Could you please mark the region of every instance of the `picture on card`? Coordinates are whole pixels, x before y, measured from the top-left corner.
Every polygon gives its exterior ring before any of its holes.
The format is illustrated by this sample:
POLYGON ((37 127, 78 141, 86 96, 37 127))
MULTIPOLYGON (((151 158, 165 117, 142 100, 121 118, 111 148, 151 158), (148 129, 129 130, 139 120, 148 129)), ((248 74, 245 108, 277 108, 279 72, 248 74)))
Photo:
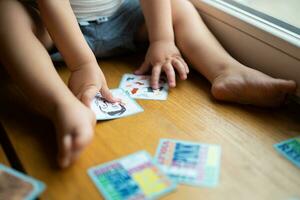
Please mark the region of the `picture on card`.
POLYGON ((44 191, 45 187, 44 183, 13 169, 4 165, 0 164, 0 199, 7 200, 19 199, 32 200, 36 198, 44 191))
POLYGON ((131 97, 137 99, 166 100, 168 95, 168 89, 169 89, 167 81, 165 77, 161 77, 159 81, 159 88, 157 89, 153 89, 150 84, 150 80, 151 76, 145 75, 124 74, 121 81, 119 88, 121 88, 127 92, 131 97))
POLYGON ((114 103, 112 103, 108 102, 100 93, 97 94, 93 100, 91 106, 92 109, 96 115, 96 119, 99 120, 105 120, 119 118, 124 117, 138 113, 143 111, 142 107, 123 90, 121 89, 112 89, 111 91, 114 97, 118 98, 122 101, 114 103))
POLYGON ((145 151, 139 151, 139 152, 132 154, 110 162, 93 167, 88 170, 88 174, 98 189, 106 200, 145 200, 156 199, 174 190, 176 186, 167 176, 163 174, 161 170, 153 163, 152 159, 149 154, 145 151))
POLYGON ((182 183, 191 185, 212 187, 217 185, 219 180, 220 162, 221 149, 219 145, 215 145, 198 143, 169 139, 161 139, 158 147, 156 152, 155 161, 160 167, 170 178, 178 183, 182 183))

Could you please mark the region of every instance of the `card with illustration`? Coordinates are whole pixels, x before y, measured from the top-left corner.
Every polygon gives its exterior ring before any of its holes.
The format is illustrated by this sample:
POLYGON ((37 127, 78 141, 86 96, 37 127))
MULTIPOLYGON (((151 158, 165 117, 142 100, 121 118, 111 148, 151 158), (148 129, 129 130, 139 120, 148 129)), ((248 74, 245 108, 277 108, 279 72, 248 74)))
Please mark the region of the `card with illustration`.
POLYGON ((298 138, 294 138, 287 140, 284 141, 274 145, 274 148, 287 159, 297 166, 299 169, 300 167, 300 137, 296 137, 298 138))
POLYGON ((152 159, 149 154, 145 151, 140 151, 135 153, 114 161, 93 167, 88 170, 89 175, 99 191, 101 192, 105 199, 110 200, 133 200, 156 199, 174 190, 176 186, 167 176, 163 174, 159 168, 153 163, 152 159))
POLYGON ((197 143, 177 140, 169 139, 161 139, 155 157, 155 161, 160 167, 170 178, 178 183, 182 183, 191 185, 212 187, 218 185, 219 176, 221 149, 219 145, 214 145, 197 143))
POLYGON ((118 98, 122 101, 121 102, 113 103, 111 103, 106 100, 102 97, 100 93, 97 94, 93 100, 91 106, 92 109, 96 115, 96 119, 99 120, 105 120, 119 118, 135 114, 143 111, 142 107, 136 103, 136 101, 129 96, 124 90, 120 89, 112 89, 111 91, 114 96, 114 97, 118 98))
POLYGON ((4 165, 0 164, 0 199, 7 200, 13 199, 32 200, 36 198, 44 191, 45 187, 44 183, 15 170, 4 165))
POLYGON ((159 88, 154 90, 150 85, 150 76, 146 75, 145 75, 124 74, 121 81, 119 88, 121 88, 127 92, 132 98, 139 99, 143 99, 162 100, 166 100, 168 95, 168 85, 166 79, 167 78, 162 77, 160 78, 159 83, 159 88))

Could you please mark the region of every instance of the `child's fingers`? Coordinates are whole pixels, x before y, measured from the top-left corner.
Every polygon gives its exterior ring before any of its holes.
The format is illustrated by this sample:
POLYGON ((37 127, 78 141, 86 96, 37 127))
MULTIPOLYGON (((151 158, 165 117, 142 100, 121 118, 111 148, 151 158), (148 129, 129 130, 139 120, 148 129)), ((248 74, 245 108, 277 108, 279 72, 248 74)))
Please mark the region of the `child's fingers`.
POLYGON ((175 58, 179 59, 181 62, 182 62, 185 68, 187 75, 189 72, 189 68, 187 64, 183 58, 179 56, 175 58))
POLYGON ((181 79, 184 80, 187 78, 186 70, 184 64, 178 59, 173 59, 172 62, 173 67, 176 69, 181 79))
POLYGON ((175 76, 175 72, 172 65, 170 64, 172 63, 167 62, 169 63, 165 63, 163 66, 163 69, 167 76, 169 86, 171 87, 175 87, 176 85, 175 76))
POLYGON ((101 89, 100 91, 102 96, 108 101, 111 102, 117 102, 121 100, 119 99, 114 97, 110 91, 107 85, 105 84, 104 84, 101 89))
POLYGON ((78 132, 76 132, 81 134, 75 134, 73 137, 72 146, 74 151, 80 151, 88 145, 92 140, 94 134, 94 130, 92 129, 87 129, 86 126, 83 130, 78 130, 78 132))
POLYGON ((67 134, 62 137, 57 140, 59 140, 58 143, 59 150, 58 155, 58 163, 61 168, 65 168, 69 166, 71 162, 71 145, 72 141, 71 140, 71 135, 69 134, 67 134))
POLYGON ((87 129, 86 127, 82 130, 77 130, 79 131, 77 132, 82 134, 77 134, 73 135, 72 146, 72 156, 71 160, 72 162, 76 160, 78 160, 77 159, 82 151, 92 140, 94 133, 93 129, 87 129))
POLYGON ((92 87, 88 87, 82 94, 80 99, 82 103, 83 103, 88 107, 90 107, 92 101, 98 91, 98 88, 95 86, 90 86, 92 87))
POLYGON ((161 67, 160 65, 156 65, 152 68, 151 83, 151 87, 154 89, 158 89, 159 85, 158 85, 161 72, 161 67))
POLYGON ((148 62, 144 61, 143 64, 138 68, 140 69, 137 69, 134 73, 137 75, 141 75, 146 73, 150 68, 150 66, 148 62))

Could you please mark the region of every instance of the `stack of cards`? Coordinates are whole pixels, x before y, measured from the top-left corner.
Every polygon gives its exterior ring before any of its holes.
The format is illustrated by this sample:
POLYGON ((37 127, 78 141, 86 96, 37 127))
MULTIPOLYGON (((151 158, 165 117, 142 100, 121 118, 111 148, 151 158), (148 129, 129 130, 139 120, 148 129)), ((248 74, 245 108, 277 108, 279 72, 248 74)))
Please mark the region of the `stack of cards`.
POLYGON ((296 138, 290 139, 274 145, 274 147, 277 151, 294 164, 298 167, 300 168, 300 137, 298 137, 296 138))
POLYGON ((178 183, 182 183, 191 185, 212 187, 217 185, 219 177, 220 160, 221 150, 220 146, 216 145, 203 144, 183 141, 167 139, 161 139, 159 146, 156 153, 155 160, 162 170, 172 179, 178 183))
POLYGON ((121 88, 127 92, 132 98, 139 99, 146 99, 161 100, 165 100, 167 99, 168 91, 168 86, 167 82, 165 78, 161 78, 159 81, 159 89, 153 90, 151 86, 150 85, 150 76, 142 75, 124 74, 121 81, 119 88, 121 88))
POLYGON ((0 199, 6 200, 11 199, 20 199, 31 200, 36 198, 44 191, 45 187, 43 183, 28 176, 13 169, 0 164, 0 199))
POLYGON ((152 159, 148 153, 144 151, 141 151, 136 153, 108 163, 91 168, 87 171, 89 175, 98 189, 103 195, 107 200, 120 200, 124 199, 128 200, 149 199, 155 199, 175 189, 176 185, 167 178, 153 162, 152 159))
POLYGON ((94 112, 96 115, 96 119, 99 120, 105 120, 119 118, 135 114, 143 111, 143 110, 124 90, 120 89, 113 89, 111 91, 113 95, 121 100, 121 102, 115 103, 111 103, 106 100, 98 93, 94 99, 93 99, 91 107, 94 112))

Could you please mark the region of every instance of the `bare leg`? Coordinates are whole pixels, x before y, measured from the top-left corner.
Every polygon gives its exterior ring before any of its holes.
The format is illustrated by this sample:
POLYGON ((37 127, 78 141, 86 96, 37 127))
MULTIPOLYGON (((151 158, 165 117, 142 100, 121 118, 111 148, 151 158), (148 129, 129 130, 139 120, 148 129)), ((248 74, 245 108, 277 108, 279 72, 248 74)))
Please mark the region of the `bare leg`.
POLYGON ((34 106, 38 110, 52 121, 56 127, 59 150, 59 163, 61 167, 65 167, 75 160, 84 147, 89 143, 92 137, 95 120, 93 113, 79 101, 74 96, 60 78, 56 71, 45 47, 50 47, 52 43, 50 38, 38 17, 38 13, 34 13, 34 9, 28 10, 19 2, 15 0, 0 0, 0 61, 6 68, 11 76, 34 106), (34 21, 31 15, 36 15, 34 21))
MULTIPOLYGON (((273 106, 280 105, 284 99, 287 93, 292 93, 296 90, 296 85, 294 81, 288 81, 279 79, 275 79, 256 70, 247 67, 240 63, 229 55, 210 32, 202 20, 200 16, 192 4, 187 0, 171 0, 172 4, 173 24, 175 33, 176 43, 180 50, 197 71, 203 74, 212 84, 212 93, 215 98, 221 100, 261 106, 273 106)), ((138 38, 145 39, 145 27, 143 26, 137 34, 138 38)))

